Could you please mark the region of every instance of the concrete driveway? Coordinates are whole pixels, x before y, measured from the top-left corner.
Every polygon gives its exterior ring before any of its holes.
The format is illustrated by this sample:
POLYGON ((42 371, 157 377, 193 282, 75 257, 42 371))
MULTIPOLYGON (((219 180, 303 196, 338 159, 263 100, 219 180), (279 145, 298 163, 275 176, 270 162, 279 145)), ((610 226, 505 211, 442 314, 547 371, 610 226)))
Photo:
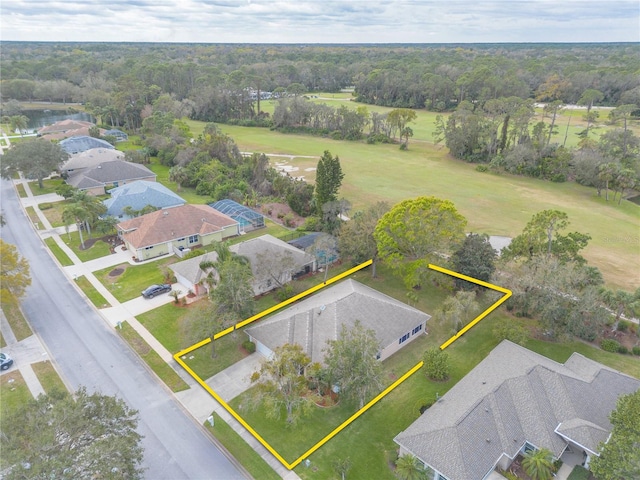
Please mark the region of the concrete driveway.
POLYGON ((250 377, 254 371, 259 370, 261 362, 265 358, 256 352, 235 363, 235 364, 205 381, 225 402, 228 402, 245 391, 251 386, 250 377))

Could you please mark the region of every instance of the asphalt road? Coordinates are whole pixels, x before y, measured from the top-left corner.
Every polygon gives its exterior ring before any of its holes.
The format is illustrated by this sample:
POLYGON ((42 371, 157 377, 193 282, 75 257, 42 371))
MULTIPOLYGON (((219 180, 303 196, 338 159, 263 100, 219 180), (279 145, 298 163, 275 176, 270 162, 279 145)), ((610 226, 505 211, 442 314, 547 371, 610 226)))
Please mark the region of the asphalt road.
POLYGON ((102 318, 77 292, 51 258, 23 213, 14 189, 9 181, 3 180, 0 186, 0 203, 6 224, 0 230, 2 239, 17 246, 20 252, 30 263, 32 282, 22 303, 24 312, 34 330, 43 341, 65 382, 72 390, 84 385, 89 390, 120 397, 139 412, 139 432, 143 437, 145 478, 150 480, 209 479, 241 479, 245 477, 211 441, 196 422, 186 413, 168 390, 148 371, 143 363, 105 322, 102 318))

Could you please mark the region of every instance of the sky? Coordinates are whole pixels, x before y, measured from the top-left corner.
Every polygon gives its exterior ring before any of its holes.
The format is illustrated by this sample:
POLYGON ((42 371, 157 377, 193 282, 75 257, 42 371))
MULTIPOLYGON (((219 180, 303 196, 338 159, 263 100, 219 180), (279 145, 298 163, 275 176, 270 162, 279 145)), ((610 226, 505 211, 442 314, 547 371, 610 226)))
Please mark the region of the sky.
POLYGON ((309 0, 22 0, 3 0, 0 4, 0 40, 29 41, 238 43, 441 43, 571 42, 640 42, 640 0, 309 0))

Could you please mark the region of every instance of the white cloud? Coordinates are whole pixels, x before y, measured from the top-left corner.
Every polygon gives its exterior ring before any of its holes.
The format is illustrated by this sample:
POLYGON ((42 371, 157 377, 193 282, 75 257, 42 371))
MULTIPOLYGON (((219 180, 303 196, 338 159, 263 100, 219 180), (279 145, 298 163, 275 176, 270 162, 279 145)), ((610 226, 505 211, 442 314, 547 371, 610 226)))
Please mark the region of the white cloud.
POLYGON ((570 42, 640 41, 637 0, 528 0, 479 1, 475 0, 391 0, 387 1, 347 0, 182 0, 175 1, 115 0, 104 2, 95 0, 43 1, 14 0, 0 5, 2 20, 1 36, 3 40, 64 41, 150 41, 254 43, 383 43, 570 42))

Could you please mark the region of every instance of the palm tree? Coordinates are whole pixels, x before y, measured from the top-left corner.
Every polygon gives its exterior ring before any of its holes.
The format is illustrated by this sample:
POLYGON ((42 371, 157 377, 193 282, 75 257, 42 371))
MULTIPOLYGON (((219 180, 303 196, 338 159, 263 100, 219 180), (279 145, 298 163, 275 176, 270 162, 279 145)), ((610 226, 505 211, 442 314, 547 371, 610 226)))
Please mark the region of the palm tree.
POLYGON ((411 454, 406 454, 399 457, 396 462, 396 468, 395 472, 397 477, 402 480, 426 480, 426 473, 421 463, 418 458, 411 454))
POLYGON ((85 247, 82 231, 82 226, 86 219, 87 212, 82 207, 77 204, 71 204, 63 210, 62 217, 63 221, 69 233, 68 226, 73 223, 77 225, 81 243, 81 247, 84 251, 85 247))
POLYGON ((534 450, 526 453, 522 462, 522 466, 526 473, 530 476, 532 480, 551 480, 553 476, 553 455, 548 449, 544 448, 539 450, 534 450))

